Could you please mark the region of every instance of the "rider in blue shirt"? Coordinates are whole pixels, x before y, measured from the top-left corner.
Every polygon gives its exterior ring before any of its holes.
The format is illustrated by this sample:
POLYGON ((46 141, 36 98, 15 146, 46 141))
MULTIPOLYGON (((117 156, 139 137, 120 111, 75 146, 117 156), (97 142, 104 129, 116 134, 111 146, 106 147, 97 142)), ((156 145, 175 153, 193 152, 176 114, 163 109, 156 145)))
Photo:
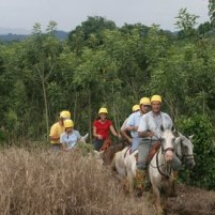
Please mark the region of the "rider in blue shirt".
POLYGON ((60 141, 61 145, 62 143, 62 147, 64 151, 70 151, 72 149, 76 148, 77 144, 77 143, 80 139, 81 138, 80 133, 76 130, 74 130, 74 124, 72 120, 68 119, 64 121, 64 123, 65 131, 61 134, 60 141))
POLYGON ((150 99, 147 97, 143 97, 140 101, 140 110, 136 112, 131 114, 128 119, 127 124, 127 130, 131 132, 132 142, 132 152, 138 149, 139 144, 141 140, 142 139, 138 136, 138 132, 137 132, 139 125, 141 117, 150 110, 151 104, 150 99))

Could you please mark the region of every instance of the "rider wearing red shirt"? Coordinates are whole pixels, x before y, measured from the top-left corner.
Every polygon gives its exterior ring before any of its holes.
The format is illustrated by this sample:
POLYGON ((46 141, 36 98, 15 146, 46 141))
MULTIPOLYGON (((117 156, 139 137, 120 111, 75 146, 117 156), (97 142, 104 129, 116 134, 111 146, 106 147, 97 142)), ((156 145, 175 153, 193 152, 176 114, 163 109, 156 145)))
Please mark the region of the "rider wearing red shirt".
POLYGON ((98 114, 99 114, 99 118, 94 121, 93 124, 93 136, 95 137, 94 142, 94 146, 95 150, 99 151, 101 148, 105 140, 109 139, 109 131, 111 131, 111 132, 114 136, 119 137, 119 135, 115 130, 111 121, 112 120, 107 119, 107 115, 108 113, 107 109, 102 107, 101 109, 100 107, 98 114))

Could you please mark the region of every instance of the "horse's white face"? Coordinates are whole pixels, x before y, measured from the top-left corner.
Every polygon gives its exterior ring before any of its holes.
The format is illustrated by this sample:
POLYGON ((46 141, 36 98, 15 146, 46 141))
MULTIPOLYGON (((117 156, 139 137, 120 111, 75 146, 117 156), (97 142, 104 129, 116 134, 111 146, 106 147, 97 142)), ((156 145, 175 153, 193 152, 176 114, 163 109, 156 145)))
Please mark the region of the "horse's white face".
POLYGON ((173 134, 172 130, 166 129, 168 130, 164 130, 161 137, 162 146, 161 146, 163 151, 165 155, 165 158, 166 162, 171 162, 173 159, 174 154, 175 140, 175 136, 173 134))
POLYGON ((176 140, 177 148, 177 153, 181 159, 184 159, 184 161, 188 168, 193 169, 195 165, 194 152, 193 153, 194 147, 192 143, 192 138, 193 136, 186 137, 183 135, 179 133, 179 137, 176 140))

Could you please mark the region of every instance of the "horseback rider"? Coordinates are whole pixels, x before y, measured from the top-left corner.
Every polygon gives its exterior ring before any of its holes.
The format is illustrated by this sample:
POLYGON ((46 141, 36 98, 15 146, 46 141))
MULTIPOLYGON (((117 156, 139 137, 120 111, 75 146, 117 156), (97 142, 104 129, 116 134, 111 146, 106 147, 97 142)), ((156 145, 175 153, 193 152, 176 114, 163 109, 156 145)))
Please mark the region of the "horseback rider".
POLYGON ((117 133, 113 125, 112 121, 107 118, 108 112, 107 108, 103 107, 102 106, 99 110, 98 114, 99 116, 93 123, 93 135, 95 139, 94 140, 94 146, 95 150, 99 151, 100 150, 106 150, 112 143, 109 136, 109 131, 115 136, 119 138, 120 138, 120 134, 117 133))
MULTIPOLYGON (((127 117, 123 124, 120 130, 120 131, 122 135, 129 144, 133 143, 132 142, 132 139, 130 133, 127 129, 127 123, 128 119, 127 117)), ((140 106, 141 105, 137 104, 133 106, 132 109, 132 113, 134 113, 140 110, 140 106)))
MULTIPOLYGON (((139 154, 138 155, 137 169, 136 176, 137 182, 142 189, 144 185, 144 181, 146 174, 147 162, 147 158, 150 150, 154 144, 155 142, 159 141, 159 139, 161 135, 161 127, 162 125, 164 129, 171 128, 172 128, 173 124, 171 119, 169 115, 168 114, 161 111, 162 103, 162 99, 160 95, 153 95, 151 99, 152 109, 152 111, 151 111, 146 114, 141 118, 138 130, 138 133, 139 137, 143 138, 140 143, 138 149, 139 154)), ((175 156, 174 155, 173 164, 173 170, 177 170, 179 169, 181 165, 181 161, 175 156)))
POLYGON ((74 130, 74 123, 71 119, 67 119, 64 121, 64 125, 65 131, 61 134, 60 138, 60 142, 62 145, 62 149, 65 151, 70 151, 72 149, 76 148, 77 143, 81 138, 80 133, 76 130, 74 130))
POLYGON ((69 119, 71 119, 71 114, 68 110, 64 110, 60 112, 59 121, 55 123, 51 126, 49 138, 50 138, 51 148, 52 150, 56 151, 60 150, 62 145, 60 143, 60 136, 64 131, 65 129, 64 124, 64 120, 69 119))
POLYGON ((139 144, 141 139, 138 135, 138 132, 137 132, 141 117, 145 114, 150 110, 151 104, 150 99, 148 97, 144 97, 142 98, 141 99, 139 105, 140 106, 140 110, 136 112, 131 114, 128 119, 127 124, 127 130, 131 132, 132 142, 132 152, 138 149, 139 144))

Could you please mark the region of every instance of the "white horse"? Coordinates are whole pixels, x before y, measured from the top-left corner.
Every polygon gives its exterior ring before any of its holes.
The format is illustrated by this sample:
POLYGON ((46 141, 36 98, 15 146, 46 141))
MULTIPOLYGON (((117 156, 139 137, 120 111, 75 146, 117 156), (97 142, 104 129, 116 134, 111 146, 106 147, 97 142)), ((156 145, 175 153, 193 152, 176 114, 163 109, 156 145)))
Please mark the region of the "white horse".
MULTIPOLYGON (((181 160, 182 164, 183 164, 189 169, 193 169, 195 165, 194 152, 194 147, 192 141, 193 136, 194 135, 186 137, 180 133, 177 135, 179 135, 175 140, 176 145, 175 152, 176 156, 181 160)), ((173 181, 171 193, 171 196, 174 197, 176 197, 177 196, 176 191, 176 182, 174 179, 173 181)))
POLYGON ((148 168, 148 173, 149 179, 151 183, 153 192, 155 199, 155 204, 156 210, 158 214, 162 214, 164 208, 165 210, 166 206, 167 199, 171 191, 173 178, 172 173, 172 162, 174 157, 175 141, 175 137, 173 134, 172 130, 168 129, 165 130, 164 131, 162 127, 161 144, 161 145, 159 149, 155 154, 152 159, 149 163, 148 168))
MULTIPOLYGON (((134 187, 134 181, 136 177, 136 154, 139 152, 137 151, 130 153, 129 148, 128 146, 121 151, 116 153, 111 165, 114 170, 118 173, 118 176, 123 183, 127 182, 129 186, 128 185, 128 189, 129 193, 133 193, 134 187)), ((176 154, 179 158, 188 168, 192 168, 195 166, 195 162, 193 152, 193 145, 191 141, 192 137, 191 136, 188 138, 179 133, 179 135, 175 140, 173 143, 174 137, 173 133, 169 130, 165 132, 164 132, 162 137, 163 141, 162 148, 160 148, 160 152, 159 153, 163 150, 164 152, 164 147, 168 149, 167 145, 170 144, 170 148, 174 147, 175 152, 176 154)), ((161 180, 161 177, 159 173, 159 170, 156 165, 156 157, 154 157, 153 162, 151 160, 151 181, 155 181, 154 182, 154 186, 159 177, 161 180), (155 171, 158 176, 157 180, 153 173, 155 171)), ((171 167, 169 170, 164 168, 164 171, 162 168, 163 173, 167 176, 162 176, 168 178, 169 178, 166 184, 170 183, 171 185, 172 181, 172 175, 170 172, 171 167)), ((165 156, 161 152, 160 156, 163 160, 165 165, 165 156)), ((158 192, 155 185, 154 188, 155 192, 159 193, 159 189, 158 192)), ((175 190, 175 186, 172 185, 172 189, 174 187, 175 190)), ((171 191, 169 190, 166 192, 168 193, 171 191)), ((170 185, 168 189, 170 189, 170 185)), ((167 198, 167 194, 166 197, 164 198, 167 198)))
POLYGON ((175 141, 176 145, 175 154, 176 152, 176 154, 182 162, 184 164, 190 169, 194 168, 195 164, 194 153, 194 147, 192 141, 193 135, 187 137, 179 133, 179 137, 177 137, 175 141))
MULTIPOLYGON (((138 151, 134 151, 133 153, 130 153, 130 149, 129 147, 125 147, 122 151, 116 153, 114 158, 111 164, 112 169, 116 170, 120 179, 124 183, 128 184, 127 188, 129 193, 133 193, 134 189, 134 181, 136 177, 136 169, 137 171, 136 164, 136 156, 138 153, 138 151)), ((167 130, 163 132, 162 138, 164 141, 162 142, 166 142, 163 144, 166 145, 170 148, 173 148, 171 138, 173 138, 174 137, 171 131, 169 130, 167 130)))

